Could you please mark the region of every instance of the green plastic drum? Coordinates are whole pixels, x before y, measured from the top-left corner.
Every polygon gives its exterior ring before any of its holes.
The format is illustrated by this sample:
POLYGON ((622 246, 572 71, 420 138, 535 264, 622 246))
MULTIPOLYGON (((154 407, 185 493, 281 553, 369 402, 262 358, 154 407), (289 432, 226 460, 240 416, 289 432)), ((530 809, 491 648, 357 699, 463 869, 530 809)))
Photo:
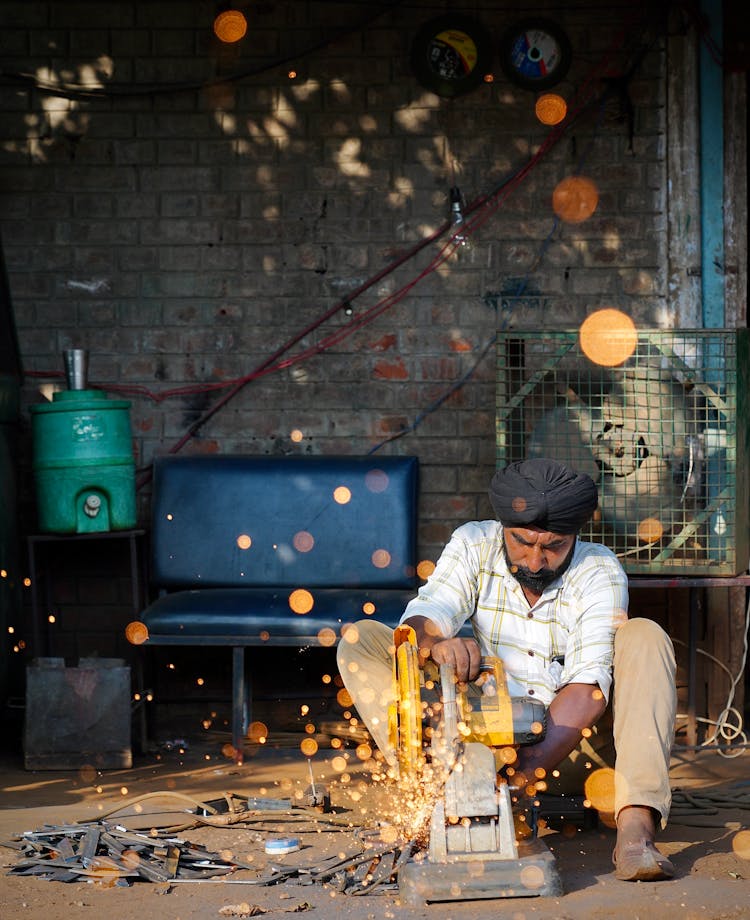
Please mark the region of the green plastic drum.
POLYGON ((128 401, 109 400, 105 393, 95 390, 69 390, 55 393, 52 402, 32 406, 33 462, 39 527, 42 532, 85 533, 132 529, 136 524, 135 473, 128 401))

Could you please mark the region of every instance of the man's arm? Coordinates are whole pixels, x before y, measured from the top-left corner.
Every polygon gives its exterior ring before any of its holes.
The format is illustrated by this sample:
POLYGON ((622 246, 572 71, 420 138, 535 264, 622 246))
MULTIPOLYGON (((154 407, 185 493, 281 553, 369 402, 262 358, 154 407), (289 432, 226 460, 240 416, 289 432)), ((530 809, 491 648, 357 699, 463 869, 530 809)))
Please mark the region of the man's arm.
POLYGON ((598 685, 572 683, 563 687, 554 698, 547 711, 547 726, 545 736, 538 744, 519 748, 516 761, 511 765, 516 772, 510 781, 513 786, 526 786, 555 769, 580 743, 583 730, 592 727, 605 711, 606 701, 598 685), (535 774, 536 769, 544 770, 544 774, 535 774))
POLYGON ((430 658, 437 664, 453 664, 457 681, 464 684, 478 677, 481 660, 480 648, 475 639, 459 637, 445 638, 437 625, 430 619, 420 616, 412 616, 403 623, 415 629, 421 666, 430 658))

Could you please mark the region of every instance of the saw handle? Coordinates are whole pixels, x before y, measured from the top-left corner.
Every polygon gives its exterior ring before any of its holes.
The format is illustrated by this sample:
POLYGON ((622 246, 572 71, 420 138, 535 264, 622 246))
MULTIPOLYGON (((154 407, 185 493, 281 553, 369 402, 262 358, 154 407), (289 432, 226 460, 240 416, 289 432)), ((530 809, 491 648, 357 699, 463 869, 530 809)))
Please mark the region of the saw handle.
POLYGON ((483 656, 481 661, 479 674, 474 682, 476 686, 481 689, 482 696, 509 696, 508 692, 503 663, 499 657, 483 656))

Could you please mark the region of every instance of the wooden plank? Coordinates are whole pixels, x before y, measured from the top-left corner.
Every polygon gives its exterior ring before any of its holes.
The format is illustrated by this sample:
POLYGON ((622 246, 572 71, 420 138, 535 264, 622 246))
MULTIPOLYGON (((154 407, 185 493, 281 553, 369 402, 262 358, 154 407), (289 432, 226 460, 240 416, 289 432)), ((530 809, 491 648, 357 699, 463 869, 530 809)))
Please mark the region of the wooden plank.
POLYGON ((725 253, 725 325, 727 329, 747 327, 748 266, 747 261, 747 212, 748 188, 747 165, 747 97, 746 74, 727 72, 725 76, 725 124, 732 127, 725 134, 724 180, 725 184, 724 201, 725 253))
MULTIPOLYGON (((666 203, 668 227, 668 308, 677 328, 697 328, 701 326, 701 299, 700 206, 699 190, 695 178, 700 173, 698 119, 698 35, 694 29, 671 28, 667 46, 667 100, 666 203)), ((672 16, 682 15, 674 10, 672 16)))

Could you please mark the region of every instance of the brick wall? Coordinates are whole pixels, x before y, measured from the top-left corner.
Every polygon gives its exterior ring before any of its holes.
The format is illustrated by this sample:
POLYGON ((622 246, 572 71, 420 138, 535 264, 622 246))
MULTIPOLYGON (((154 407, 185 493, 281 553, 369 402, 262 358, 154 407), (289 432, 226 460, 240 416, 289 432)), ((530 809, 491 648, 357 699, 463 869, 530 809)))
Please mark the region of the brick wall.
MULTIPOLYGON (((456 524, 490 514, 485 488, 494 467, 494 369, 491 342, 499 324, 518 327, 571 326, 600 306, 617 306, 642 322, 659 324, 669 309, 664 266, 664 33, 661 23, 626 21, 629 12, 593 3, 545 5, 543 13, 565 27, 573 48, 572 68, 557 89, 568 98, 576 117, 559 136, 534 118, 535 93, 513 84, 494 58, 492 81, 456 98, 440 98, 421 86, 409 66, 410 43, 420 24, 445 10, 426 3, 401 4, 363 26, 373 4, 299 1, 247 4, 251 30, 239 46, 218 47, 210 27, 216 4, 183 0, 4 2, 1 41, 4 72, 23 75, 0 84, 1 149, 0 222, 25 370, 25 527, 33 528, 28 407, 41 399, 40 385, 59 382, 64 347, 88 348, 91 383, 129 396, 137 464, 145 470, 154 456, 174 448, 228 391, 211 387, 250 376, 280 350, 288 365, 251 380, 199 427, 183 451, 417 454, 422 464, 420 554, 434 558, 456 524), (601 197, 593 218, 581 224, 559 223, 550 205, 557 182, 577 171, 595 180, 601 197), (434 271, 449 232, 415 253, 414 247, 448 221, 453 184, 458 185, 468 207, 488 195, 488 206, 471 211, 478 226, 434 271), (624 74, 635 64, 631 78, 601 106, 608 78, 624 74), (44 89, 49 84, 102 86, 90 96, 44 89)), ((521 3, 517 14, 485 5, 479 15, 495 46, 507 25, 536 7, 521 3)), ((148 487, 141 491, 141 515, 148 513, 148 487)), ((458 2, 451 9, 473 12, 475 4, 458 2)))
MULTIPOLYGON (((533 116, 534 92, 514 87, 494 60, 494 82, 451 100, 424 91, 410 70, 408 52, 416 28, 436 13, 429 5, 405 5, 359 29, 368 5, 294 2, 254 5, 249 34, 239 47, 218 47, 209 30, 214 4, 196 2, 6 3, 3 47, 5 71, 35 74, 42 82, 100 82, 104 98, 70 98, 33 90, 25 82, 3 87, 2 231, 25 368, 34 374, 59 372, 64 347, 88 348, 92 384, 145 390, 156 396, 182 386, 195 392, 158 401, 133 395, 131 413, 139 465, 173 446, 221 394, 204 386, 245 376, 378 272, 383 278, 332 317, 284 354, 288 359, 316 345, 424 271, 439 250, 438 241, 391 272, 391 265, 449 217, 448 191, 455 180, 468 203, 486 194, 532 157, 549 133, 533 116), (332 18, 351 32, 312 53, 301 51, 323 39, 332 18)), ((628 89, 636 110, 632 143, 619 101, 589 107, 496 210, 487 208, 471 241, 376 319, 318 355, 250 382, 205 424, 184 449, 233 452, 367 452, 414 423, 439 400, 449 397, 412 432, 379 449, 388 453, 417 453, 423 464, 422 551, 432 555, 457 522, 489 512, 483 493, 494 462, 492 349, 480 360, 470 380, 449 396, 495 333, 502 298, 524 282, 526 293, 501 320, 513 324, 574 324, 599 305, 619 306, 641 320, 654 320, 663 308, 662 63, 658 41, 641 63, 628 89), (555 225, 549 197, 557 181, 578 169, 599 183, 601 197, 595 217, 581 225, 555 225)), ((624 24, 593 6, 590 12, 557 13, 575 48, 569 78, 557 88, 573 101, 602 61, 609 74, 624 70, 646 36, 628 32, 618 52, 607 51, 624 24)), ((480 18, 496 39, 513 19, 508 13, 485 11, 480 18)), ((25 401, 37 401, 40 378, 28 377, 25 401)))

